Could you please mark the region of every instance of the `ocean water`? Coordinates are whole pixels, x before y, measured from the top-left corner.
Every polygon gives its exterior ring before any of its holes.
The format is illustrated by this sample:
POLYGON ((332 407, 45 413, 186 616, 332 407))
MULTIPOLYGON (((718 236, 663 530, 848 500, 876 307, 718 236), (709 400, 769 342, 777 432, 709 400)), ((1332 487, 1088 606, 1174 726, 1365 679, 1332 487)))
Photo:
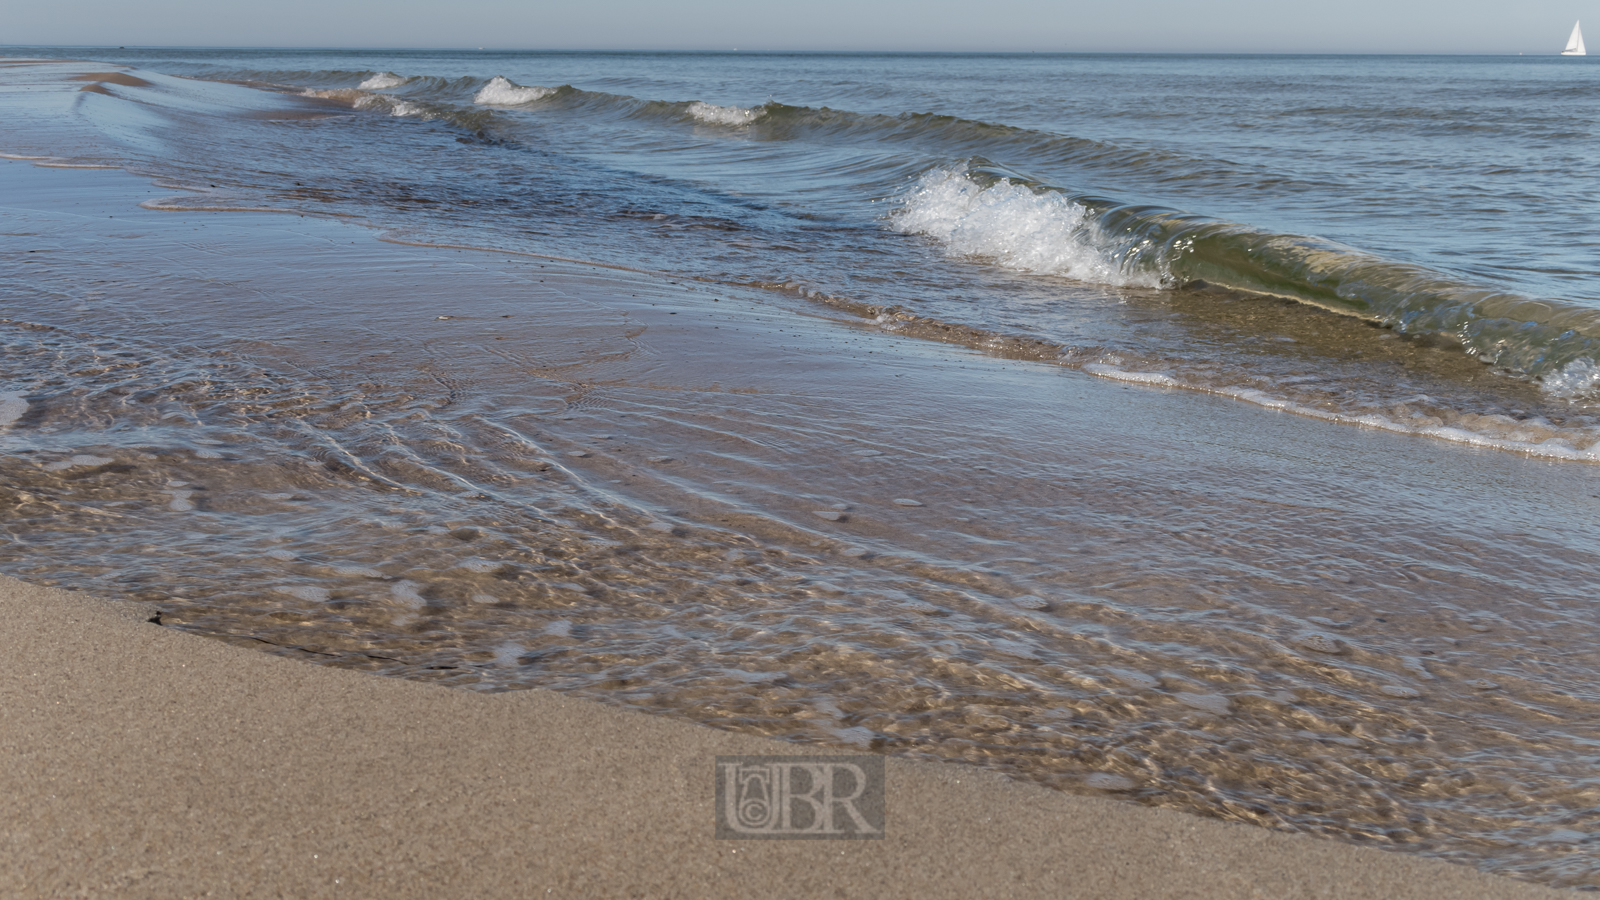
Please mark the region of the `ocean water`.
MULTIPOLYGON (((317 320, 317 302, 267 278, 241 297, 198 243, 89 279, 66 258, 22 260, 34 242, 78 240, 67 227, 12 232, 0 339, 0 459, 11 491, 6 572, 170 604, 169 623, 338 663, 491 691, 543 685, 777 736, 973 762, 1072 790, 1114 789, 1142 802, 1439 855, 1562 886, 1600 888, 1595 805, 1594 502, 1600 447, 1599 69, 1585 59, 1440 57, 806 55, 25 49, 8 55, 92 59, 129 70, 62 100, 49 129, 9 129, 0 152, 57 165, 122 167, 160 186, 144 207, 174 216, 269 209, 373 225, 393 242, 502 251, 506 276, 543 303, 533 258, 586 261, 652 299, 767 297, 796 322, 816 316, 1131 385, 1130 420, 1247 422, 1270 409, 1329 422, 1325 447, 1283 447, 1275 475, 1228 448, 1202 458, 1246 460, 1238 472, 1186 475, 1184 457, 1104 437, 1094 458, 1064 458, 1051 441, 1057 396, 944 397, 906 396, 892 419, 865 399, 802 397, 797 373, 763 400, 659 398, 637 387, 560 383, 562 368, 635 352, 616 322, 562 335, 518 333, 519 357, 483 341, 446 358, 421 340, 410 357, 356 329, 337 333, 356 363, 296 357, 266 336, 317 320), (182 315, 106 314, 96 302, 161 293, 182 315), (1413 475, 1385 477, 1384 448, 1403 446, 1413 475), (893 519, 960 507, 955 520, 893 519)), ((406 290, 443 298, 478 275, 433 276, 402 260, 406 290)), ((14 66, 10 83, 54 77, 14 66)))
POLYGON ((1597 246, 1585 214, 1596 204, 1595 68, 1582 59, 1442 57, 891 56, 416 53, 140 52, 108 53, 111 60, 193 78, 226 79, 320 98, 367 114, 243 148, 231 133, 164 135, 154 153, 164 173, 216 193, 210 203, 303 206, 371 220, 430 240, 545 253, 646 268, 725 283, 784 288, 916 330, 950 323, 978 330, 977 341, 1025 337, 1031 350, 1108 377, 1152 378, 1312 414, 1555 456, 1589 458, 1600 437, 1589 403, 1600 395, 1597 246))

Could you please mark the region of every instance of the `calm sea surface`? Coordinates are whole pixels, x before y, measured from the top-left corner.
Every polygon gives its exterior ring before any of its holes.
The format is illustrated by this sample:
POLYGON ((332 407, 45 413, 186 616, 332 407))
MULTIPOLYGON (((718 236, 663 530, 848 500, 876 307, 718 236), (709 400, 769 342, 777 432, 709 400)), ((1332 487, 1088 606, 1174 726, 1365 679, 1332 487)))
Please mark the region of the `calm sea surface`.
MULTIPOLYGON (((1588 482, 1600 442, 1600 64, 1566 58, 1078 55, 808 55, 60 49, 8 53, 125 65, 141 84, 108 82, 60 115, 78 139, 12 130, 0 152, 124 167, 171 190, 150 208, 183 211, 272 209, 354 219, 404 241, 568 258, 651 273, 1114 380, 1176 388, 1130 413, 1170 421, 1251 403, 1343 424, 1337 444, 1388 431, 1446 459, 1476 444, 1497 475, 1444 462, 1446 494, 1412 481, 1367 488, 1313 451, 1299 465, 1306 493, 1262 491, 1239 534, 1218 533, 1253 487, 1241 473, 1227 501, 1201 494, 1150 458, 1081 470, 1014 428, 983 451, 1038 463, 1026 480, 950 483, 949 469, 910 461, 901 475, 931 486, 914 504, 995 502, 986 551, 927 531, 816 552, 769 502, 739 495, 761 538, 670 544, 673 528, 574 479, 518 500, 516 483, 571 440, 515 424, 503 404, 521 388, 488 368, 460 384, 495 384, 480 408, 452 399, 420 411, 399 366, 355 391, 322 369, 289 367, 214 344, 207 362, 169 349, 152 321, 54 318, 41 299, 89 292, 72 268, 23 259, 34 231, 9 237, 0 358, 0 421, 7 424, 14 533, 97 565, 72 569, 16 554, 6 572, 135 596, 178 567, 191 627, 297 646, 354 665, 488 689, 554 686, 772 734, 978 762, 1074 790, 1109 786, 1141 799, 1246 821, 1421 850, 1556 884, 1599 888, 1596 741, 1595 520, 1588 482), (107 543, 106 510, 141 502, 184 514, 220 482, 268 498, 247 523, 150 525, 163 537, 107 543), (1559 510, 1514 474, 1531 461, 1580 473, 1559 510), (316 485, 273 467, 305 456, 342 461, 316 485), (461 499, 476 492, 538 515, 483 517, 461 499), (266 600, 237 583, 242 557, 280 587, 266 600), (1355 512, 1375 491, 1395 491, 1382 515, 1355 512), (118 405, 143 391, 167 398, 139 413, 118 405), (349 475, 410 494, 374 500, 349 475), (143 478, 97 477, 127 455, 143 478), (319 531, 290 539, 313 497, 319 531), (1452 513, 1453 495, 1485 506, 1452 513)), ((841 474, 762 455, 802 434, 821 445, 854 431, 843 414, 796 406, 787 427, 672 485, 704 502, 748 491, 792 497, 841 474)), ((686 459, 707 433, 637 397, 555 404, 579 416, 654 416, 650 439, 686 459)), ((912 445, 960 456, 966 435, 910 419, 856 461, 912 445)), ((176 256, 118 270, 146 286, 186 270, 176 256)), ((848 505, 809 500, 805 528, 855 515, 848 505)), ((248 303, 214 283, 193 283, 191 302, 248 303)))

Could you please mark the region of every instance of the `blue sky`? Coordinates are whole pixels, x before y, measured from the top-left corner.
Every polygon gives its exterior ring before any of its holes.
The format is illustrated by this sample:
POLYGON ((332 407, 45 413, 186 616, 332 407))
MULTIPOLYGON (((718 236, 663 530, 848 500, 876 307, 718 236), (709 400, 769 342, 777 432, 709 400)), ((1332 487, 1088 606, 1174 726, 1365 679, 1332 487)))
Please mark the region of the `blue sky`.
MULTIPOLYGON (((1554 53, 1560 49, 1575 19, 1587 17, 1588 7, 1561 0, 1510 3, 1475 0, 1346 0, 1336 3, 1285 3, 1280 0, 1144 0, 1134 3, 1027 0, 993 0, 984 6, 965 0, 677 0, 481 1, 469 4, 422 0, 258 0, 252 3, 163 0, 141 3, 77 0, 70 5, 23 3, 11 5, 0 27, 0 44, 190 46, 486 47, 500 49, 981 50, 1041 51, 1554 53)), ((1599 4, 1592 25, 1600 39, 1599 4)))

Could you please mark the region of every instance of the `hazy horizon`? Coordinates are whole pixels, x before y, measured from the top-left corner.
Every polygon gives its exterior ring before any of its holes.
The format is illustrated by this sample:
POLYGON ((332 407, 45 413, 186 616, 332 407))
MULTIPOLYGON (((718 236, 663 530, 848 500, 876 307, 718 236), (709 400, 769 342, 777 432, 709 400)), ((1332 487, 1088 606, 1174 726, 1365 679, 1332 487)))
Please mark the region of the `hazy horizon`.
POLYGON ((635 0, 597 0, 581 9, 493 0, 467 10, 429 0, 348 0, 326 3, 296 0, 234 8, 221 13, 197 0, 178 0, 134 7, 102 0, 86 0, 69 20, 40 4, 15 10, 0 36, 0 44, 13 47, 132 48, 213 47, 279 49, 467 49, 539 51, 922 52, 1501 54, 1555 54, 1588 7, 1550 0, 1512 7, 1480 0, 1450 4, 1433 0, 1403 6, 1372 0, 1356 0, 1339 8, 1287 9, 1266 0, 1238 0, 1201 7, 1176 0, 1156 0, 1138 7, 1073 9, 1036 0, 1001 0, 980 14, 949 0, 889 0, 868 4, 823 0, 800 7, 777 2, 735 3, 724 0, 688 0, 671 8, 635 0))

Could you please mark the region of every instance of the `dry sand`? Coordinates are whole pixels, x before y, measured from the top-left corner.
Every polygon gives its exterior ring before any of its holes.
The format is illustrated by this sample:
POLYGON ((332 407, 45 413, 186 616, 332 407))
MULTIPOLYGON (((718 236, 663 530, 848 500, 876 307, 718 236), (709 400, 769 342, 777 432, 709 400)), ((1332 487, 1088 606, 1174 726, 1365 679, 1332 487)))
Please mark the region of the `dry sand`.
POLYGON ((799 748, 535 691, 485 695, 307 665, 147 624, 151 609, 0 579, 0 755, 0 895, 11 897, 118 896, 587 897, 1531 897, 1563 894, 1445 863, 1030 787, 967 767, 888 760, 887 837, 882 841, 720 841, 713 839, 713 756, 803 752, 799 748))

